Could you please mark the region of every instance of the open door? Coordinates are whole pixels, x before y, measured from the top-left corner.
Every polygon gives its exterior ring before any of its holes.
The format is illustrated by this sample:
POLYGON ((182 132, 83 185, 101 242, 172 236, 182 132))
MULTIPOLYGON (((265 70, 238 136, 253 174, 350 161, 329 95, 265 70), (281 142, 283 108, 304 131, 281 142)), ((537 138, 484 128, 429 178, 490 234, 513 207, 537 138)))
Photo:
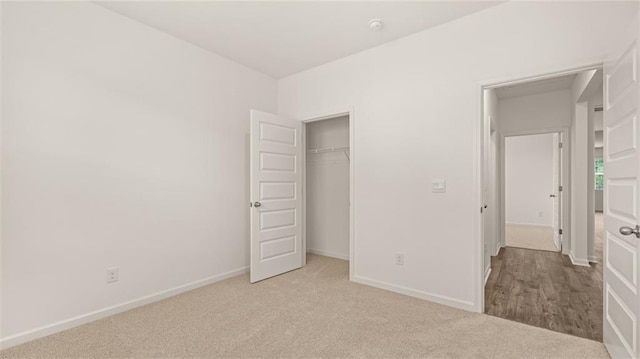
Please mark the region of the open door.
POLYGON ((562 133, 553 133, 553 185, 550 196, 553 202, 553 229, 554 243, 557 249, 560 251, 562 250, 562 197, 563 194, 561 189, 562 183, 562 152, 563 150, 562 133))
POLYGON ((640 294, 638 288, 639 267, 638 258, 640 243, 638 204, 640 200, 640 156, 638 152, 638 142, 640 127, 638 123, 638 110, 640 106, 640 95, 638 83, 638 74, 640 70, 638 63, 638 45, 640 29, 637 14, 634 21, 626 31, 615 39, 615 50, 605 65, 605 123, 604 127, 605 149, 605 200, 604 213, 605 217, 604 254, 604 323, 603 332, 605 344, 612 358, 638 358, 640 354, 638 348, 639 336, 640 294))
POLYGON ((301 221, 302 199, 302 160, 303 156, 302 131, 302 122, 284 119, 272 114, 251 110, 250 117, 250 194, 251 198, 250 221, 250 282, 255 282, 302 267, 302 225, 301 221))

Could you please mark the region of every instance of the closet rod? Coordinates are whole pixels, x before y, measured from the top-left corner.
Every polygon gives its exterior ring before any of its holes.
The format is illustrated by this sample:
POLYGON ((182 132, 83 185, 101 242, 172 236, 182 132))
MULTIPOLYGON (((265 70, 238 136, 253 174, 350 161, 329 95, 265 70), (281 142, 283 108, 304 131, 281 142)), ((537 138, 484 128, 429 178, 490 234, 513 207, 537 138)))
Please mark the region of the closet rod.
POLYGON ((335 152, 339 152, 348 151, 349 149, 349 147, 340 147, 338 148, 332 148, 316 149, 312 149, 308 150, 308 152, 313 153, 320 153, 335 152))

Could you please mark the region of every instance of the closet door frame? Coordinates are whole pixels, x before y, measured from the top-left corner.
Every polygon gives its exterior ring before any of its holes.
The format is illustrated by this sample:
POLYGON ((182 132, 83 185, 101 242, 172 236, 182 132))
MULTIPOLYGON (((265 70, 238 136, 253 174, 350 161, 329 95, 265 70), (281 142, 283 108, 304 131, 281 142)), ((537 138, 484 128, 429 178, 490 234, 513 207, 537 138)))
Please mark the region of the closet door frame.
POLYGON ((306 126, 308 123, 348 116, 349 130, 349 199, 350 203, 349 218, 349 279, 353 282, 355 266, 355 242, 354 217, 356 201, 355 200, 355 152, 355 120, 353 107, 335 109, 334 111, 327 111, 303 117, 302 121, 303 125, 302 132, 303 147, 305 150, 305 156, 303 156, 302 191, 303 198, 302 215, 302 265, 306 266, 307 236, 307 187, 307 165, 306 161, 307 141, 307 131, 306 126))

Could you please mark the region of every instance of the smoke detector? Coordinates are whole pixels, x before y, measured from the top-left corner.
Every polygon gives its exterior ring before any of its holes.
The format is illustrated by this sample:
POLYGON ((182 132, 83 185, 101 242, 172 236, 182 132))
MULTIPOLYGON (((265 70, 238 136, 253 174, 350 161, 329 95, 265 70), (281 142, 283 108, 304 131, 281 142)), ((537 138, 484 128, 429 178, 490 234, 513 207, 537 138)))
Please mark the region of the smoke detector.
POLYGON ((383 27, 383 23, 382 20, 378 19, 373 19, 369 21, 369 26, 372 31, 378 31, 383 27))

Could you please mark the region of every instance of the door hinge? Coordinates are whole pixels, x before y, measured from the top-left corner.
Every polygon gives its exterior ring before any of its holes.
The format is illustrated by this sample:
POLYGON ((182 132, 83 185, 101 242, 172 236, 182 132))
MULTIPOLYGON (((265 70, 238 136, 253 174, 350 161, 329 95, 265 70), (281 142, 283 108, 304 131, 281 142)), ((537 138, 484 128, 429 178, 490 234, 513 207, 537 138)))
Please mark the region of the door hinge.
POLYGON ((559 229, 559 235, 563 235, 563 229, 559 229))
POLYGON ((559 148, 563 148, 563 143, 561 142, 559 142, 559 148))
POLYGON ((562 192, 563 190, 563 186, 559 186, 559 192, 562 192))

